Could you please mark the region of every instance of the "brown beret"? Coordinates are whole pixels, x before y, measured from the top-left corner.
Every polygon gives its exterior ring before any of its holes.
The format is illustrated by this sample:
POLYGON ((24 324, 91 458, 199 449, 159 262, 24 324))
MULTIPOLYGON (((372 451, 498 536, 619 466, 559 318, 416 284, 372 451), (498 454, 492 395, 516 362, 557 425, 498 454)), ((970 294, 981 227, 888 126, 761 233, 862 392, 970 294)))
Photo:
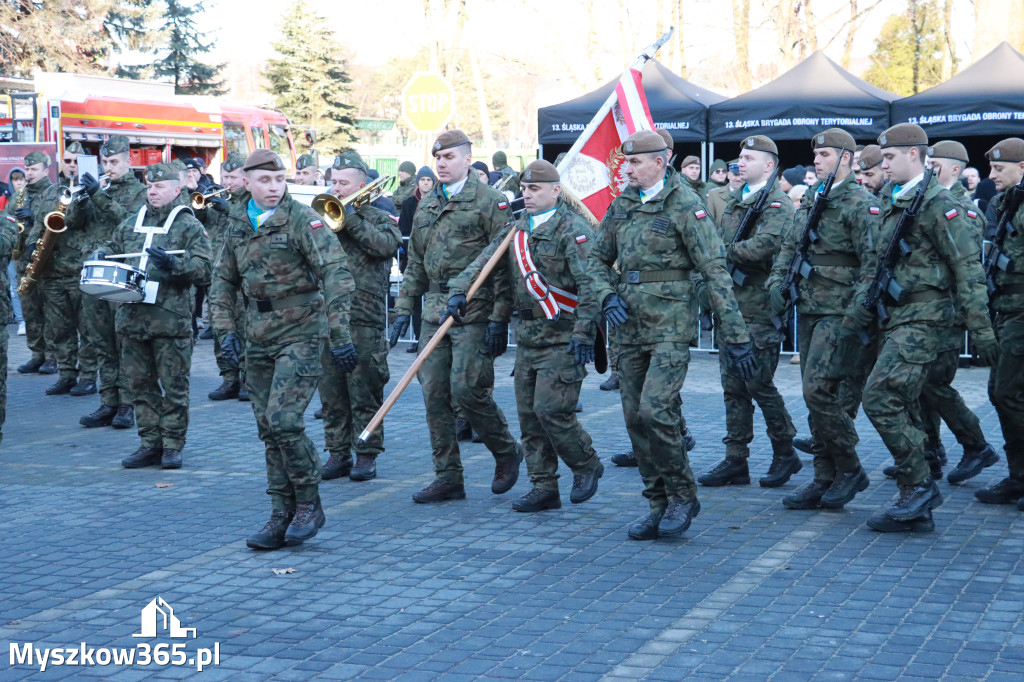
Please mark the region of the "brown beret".
POLYGON ((919 125, 908 123, 901 123, 891 127, 882 133, 878 138, 878 142, 881 148, 893 147, 927 145, 928 141, 927 133, 919 125))
POLYGON ((519 177, 522 183, 533 183, 546 182, 557 183, 560 179, 558 172, 555 166, 546 160, 538 159, 529 163, 519 177))
POLYGON ((441 133, 432 146, 432 152, 435 156, 437 152, 446 149, 472 143, 463 131, 455 129, 441 133))
POLYGON ((65 152, 70 154, 74 154, 78 155, 85 154, 85 151, 82 145, 79 141, 74 141, 65 146, 65 152))
POLYGON ((684 168, 690 165, 695 164, 700 165, 701 162, 698 156, 690 155, 684 158, 679 168, 684 168))
POLYGON ((759 135, 755 135, 747 138, 741 143, 741 148, 765 152, 778 156, 778 149, 776 143, 767 136, 759 135))
POLYGON ((279 156, 269 149, 259 149, 249 155, 243 166, 243 171, 262 170, 276 171, 285 170, 285 166, 279 156))
POLYGON ((668 149, 672 149, 674 145, 674 141, 671 135, 667 130, 663 129, 657 129, 655 130, 663 139, 668 149))
POLYGON ((621 145, 621 151, 625 154, 653 153, 663 151, 668 149, 665 139, 657 132, 649 130, 640 130, 628 137, 621 145))
POLYGON ((989 150, 986 154, 986 158, 991 161, 1007 162, 1016 163, 1024 161, 1024 139, 1013 137, 1002 140, 989 150))
POLYGON ((812 145, 812 149, 827 147, 846 150, 852 153, 855 150, 856 144, 852 136, 846 131, 839 128, 830 128, 814 136, 811 141, 812 145))
POLYGON ((969 163, 969 157, 966 148, 961 143, 950 140, 946 140, 935 143, 928 151, 928 155, 933 158, 942 158, 960 161, 965 164, 969 163))
POLYGON ((877 145, 872 144, 864 147, 860 154, 857 165, 862 170, 867 170, 873 168, 882 162, 881 148, 877 145))
POLYGON ((172 163, 162 163, 153 164, 147 167, 146 173, 146 177, 149 182, 157 182, 171 180, 178 182, 180 179, 178 168, 172 163))

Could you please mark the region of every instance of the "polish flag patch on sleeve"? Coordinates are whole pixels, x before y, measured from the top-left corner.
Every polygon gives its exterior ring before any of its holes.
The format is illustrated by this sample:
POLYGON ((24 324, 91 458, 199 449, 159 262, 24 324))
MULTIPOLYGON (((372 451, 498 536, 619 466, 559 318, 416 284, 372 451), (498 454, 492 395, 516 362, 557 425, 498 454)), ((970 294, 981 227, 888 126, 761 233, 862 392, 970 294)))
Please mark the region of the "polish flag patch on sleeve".
POLYGON ((397 224, 399 221, 399 217, 394 215, 389 214, 389 218, 394 222, 397 224))
POLYGON ((584 243, 588 241, 586 235, 580 235, 576 236, 575 239, 576 243, 584 243))
POLYGON ((944 214, 947 219, 947 220, 951 220, 956 217, 959 213, 957 209, 953 208, 955 209, 951 209, 944 214))
POLYGON ((782 204, 781 202, 771 202, 770 204, 770 208, 781 208, 782 204))
POLYGON ((508 209, 509 205, 507 201, 503 200, 500 200, 497 205, 498 209, 503 211, 508 209))
POLYGON ((977 212, 971 210, 967 210, 966 213, 969 218, 974 219, 978 217, 978 213, 975 213, 977 212))
POLYGON ((310 222, 310 226, 312 229, 316 229, 320 227, 322 227, 323 224, 321 220, 315 220, 310 222))
POLYGON ((694 212, 695 217, 698 219, 702 219, 706 217, 707 217, 707 215, 706 211, 702 209, 699 209, 694 212))
POLYGON ((879 215, 880 213, 880 208, 875 206, 871 206, 870 208, 869 206, 869 214, 874 215, 879 215))
POLYGON ((17 222, 15 218, 16 217, 14 217, 10 215, 5 215, 5 218, 11 222, 17 222))

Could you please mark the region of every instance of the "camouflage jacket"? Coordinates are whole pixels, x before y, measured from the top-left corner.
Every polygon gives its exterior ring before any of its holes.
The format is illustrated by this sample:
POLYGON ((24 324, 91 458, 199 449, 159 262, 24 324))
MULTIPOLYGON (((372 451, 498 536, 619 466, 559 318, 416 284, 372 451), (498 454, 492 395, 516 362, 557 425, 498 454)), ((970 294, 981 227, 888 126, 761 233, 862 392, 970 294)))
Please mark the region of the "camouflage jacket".
POLYGON ((230 223, 229 214, 237 206, 241 206, 244 212, 251 195, 243 188, 237 192, 233 192, 227 199, 229 206, 228 213, 224 213, 212 208, 208 210, 204 224, 208 232, 215 266, 219 259, 221 250, 227 238, 230 223))
POLYGON ((780 249, 782 240, 792 224, 794 210, 792 201, 776 184, 758 220, 747 239, 737 243, 732 243, 747 211, 765 189, 752 193, 742 200, 742 187, 727 193, 723 213, 718 221, 721 238, 726 247, 726 262, 736 266, 748 276, 743 287, 734 285, 734 295, 746 322, 768 325, 772 320, 767 290, 764 286, 771 272, 775 258, 780 249))
POLYGON ((385 327, 387 296, 390 284, 390 271, 393 260, 402 241, 396 219, 385 211, 369 206, 364 206, 357 211, 346 215, 344 225, 337 235, 348 259, 348 265, 355 287, 351 301, 351 324, 380 329, 385 327))
MULTIPOLYGON (((1009 290, 996 292, 991 301, 991 307, 996 312, 1007 313, 1024 311, 1024 206, 1017 211, 1012 221, 1015 231, 1013 235, 1008 234, 1003 244, 1003 253, 1009 257, 1011 261, 1010 273, 995 268, 995 281, 998 287, 1004 288, 1015 287, 1022 287, 1019 293, 1013 293, 1009 290)), ((1002 215, 1008 193, 1004 192, 998 196, 996 207, 997 215, 1002 215)))
MULTIPOLYGON (((425 294, 422 319, 432 324, 438 324, 442 313, 446 310, 449 296, 447 282, 458 275, 496 238, 500 236, 511 216, 507 199, 494 189, 480 182, 475 173, 470 172, 463 190, 449 199, 445 198, 441 183, 421 199, 414 216, 408 249, 408 262, 399 298, 395 306, 395 315, 411 315, 415 299, 425 294)), ((505 270, 507 264, 502 260, 484 285, 476 292, 463 319, 463 324, 508 320, 512 309, 512 299, 505 270)))
POLYGON ((138 212, 146 203, 146 187, 130 172, 124 176, 111 182, 107 191, 100 191, 87 201, 72 203, 67 212, 67 222, 70 230, 83 230, 83 257, 86 257, 99 246, 109 242, 114 229, 130 217, 134 219, 138 212))
MULTIPOLYGON (((960 205, 972 228, 971 236, 975 243, 979 253, 982 253, 986 220, 977 208, 963 184, 959 182, 954 182, 949 191, 960 205)), ((965 311, 958 308, 954 323, 957 327, 956 332, 962 334, 965 323, 965 311)))
POLYGON ((417 178, 414 176, 400 182, 392 195, 392 200, 399 211, 401 207, 405 200, 412 196, 417 186, 417 178))
MULTIPOLYGON (((34 215, 31 225, 26 225, 22 237, 24 246, 20 260, 25 268, 30 262, 29 247, 36 244, 45 231, 45 216, 56 209, 62 187, 58 184, 53 183, 46 177, 32 185, 28 185, 22 190, 26 197, 25 206, 33 209, 34 215)), ((82 232, 69 229, 58 236, 48 264, 40 274, 40 279, 63 278, 73 276, 77 279, 80 275, 82 258, 80 247, 82 239, 82 232)), ((17 204, 18 196, 16 195, 9 204, 11 215, 15 212, 13 206, 17 204)))
MULTIPOLYGON (((798 284, 799 297, 796 304, 797 313, 820 315, 843 315, 855 297, 860 301, 876 274, 877 258, 875 251, 881 221, 879 200, 856 182, 851 172, 844 180, 835 182, 817 230, 819 239, 807 249, 814 270, 809 278, 800 280, 798 284), (831 264, 823 264, 827 258, 831 264)), ((804 195, 777 257, 767 284, 768 289, 780 284, 785 277, 805 228, 809 211, 821 182, 808 189, 804 195)))
MULTIPOLYGON (((118 333, 133 338, 174 337, 190 337, 192 333, 192 317, 195 309, 193 287, 208 279, 211 267, 209 243, 202 226, 189 210, 185 209, 176 215, 168 233, 154 235, 151 244, 169 250, 183 249, 187 253, 175 256, 175 266, 172 272, 157 267, 151 259, 147 262, 146 273, 149 281, 160 283, 154 304, 136 303, 121 303, 115 314, 115 328, 118 333)), ((113 232, 106 243, 96 246, 112 253, 143 252, 147 234, 135 231, 138 213, 126 218, 113 232)), ((145 226, 162 226, 173 208, 179 204, 174 203, 156 210, 146 204, 145 226)))
POLYGON ((17 222, 13 215, 9 215, 5 213, 0 213, 0 264, 4 265, 0 278, 0 283, 5 285, 0 295, 0 319, 7 320, 11 314, 10 284, 6 265, 10 260, 12 252, 18 242, 18 233, 17 222))
POLYGON ((519 174, 507 165, 499 171, 503 176, 499 182, 501 192, 511 192, 513 196, 518 196, 521 192, 521 186, 519 174))
POLYGON ((731 279, 725 268, 725 248, 700 199, 684 184, 679 174, 666 178, 663 189, 646 203, 642 203, 638 189, 628 187, 613 201, 599 227, 597 240, 587 259, 587 271, 592 280, 597 304, 601 306, 608 295, 618 293, 630 307, 629 320, 611 332, 613 342, 624 344, 645 344, 670 341, 685 343, 696 337, 697 303, 691 271, 696 270, 706 281, 713 308, 720 317, 720 336, 725 343, 742 343, 751 341, 732 291, 731 279), (643 281, 658 274, 671 280, 660 282, 643 281), (630 283, 631 277, 641 281, 630 283))
MULTIPOLYGON (((2 213, 13 218, 19 206, 32 209, 36 213, 49 211, 55 204, 60 187, 52 182, 47 176, 31 185, 27 185, 13 195, 2 213)), ((23 272, 30 260, 28 249, 29 244, 34 243, 29 238, 33 231, 34 222, 23 223, 17 220, 18 224, 15 229, 19 231, 18 240, 21 245, 21 254, 16 263, 19 273, 23 272)))
MULTIPOLYGON (((517 343, 530 347, 543 347, 568 344, 571 337, 588 344, 594 344, 601 312, 593 293, 585 266, 587 254, 594 241, 594 233, 587 222, 560 203, 555 212, 547 221, 533 229, 528 240, 531 256, 538 270, 548 284, 576 295, 579 301, 574 312, 561 310, 557 319, 549 321, 529 293, 516 261, 513 244, 507 251, 508 275, 513 292, 513 305, 519 313, 516 331, 517 343)), ((451 281, 451 294, 465 294, 508 231, 504 231, 458 277, 451 281)), ((524 213, 514 225, 521 230, 530 230, 530 216, 524 213)))
POLYGON ((345 253, 338 240, 312 209, 293 200, 287 193, 274 213, 258 230, 254 230, 247 214, 247 203, 234 203, 230 208, 228 231, 213 278, 209 300, 213 325, 218 339, 235 330, 235 301, 239 289, 246 300, 246 341, 258 345, 283 344, 311 338, 329 338, 332 348, 350 343, 349 321, 351 293, 354 287, 345 253), (257 300, 269 301, 268 306, 293 296, 299 296, 297 304, 261 312, 257 300), (324 295, 314 295, 322 289, 324 295))

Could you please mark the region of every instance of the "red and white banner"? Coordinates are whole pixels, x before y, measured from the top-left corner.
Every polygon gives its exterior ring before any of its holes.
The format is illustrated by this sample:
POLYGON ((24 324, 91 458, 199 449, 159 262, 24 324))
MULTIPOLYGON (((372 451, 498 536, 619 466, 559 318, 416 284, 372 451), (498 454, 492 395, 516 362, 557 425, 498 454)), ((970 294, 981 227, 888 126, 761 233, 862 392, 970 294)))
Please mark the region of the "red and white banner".
POLYGON ((514 254, 517 264, 530 296, 536 300, 548 320, 554 320, 558 318, 560 310, 571 312, 575 310, 578 300, 577 296, 571 292, 552 286, 548 285, 543 276, 537 269, 532 257, 529 247, 529 236, 526 230, 520 230, 515 236, 514 254))

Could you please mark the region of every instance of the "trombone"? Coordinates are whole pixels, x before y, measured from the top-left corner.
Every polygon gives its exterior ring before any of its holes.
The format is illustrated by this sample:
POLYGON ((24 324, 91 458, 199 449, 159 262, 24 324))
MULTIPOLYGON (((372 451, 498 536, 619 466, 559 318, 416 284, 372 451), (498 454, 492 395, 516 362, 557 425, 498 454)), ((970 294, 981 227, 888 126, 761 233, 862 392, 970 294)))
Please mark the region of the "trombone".
POLYGON ((204 194, 200 192, 195 192, 190 195, 190 201, 191 207, 195 210, 200 210, 204 209, 211 199, 230 191, 228 188, 223 188, 204 194))
POLYGON ((344 225, 345 212, 349 206, 356 210, 375 201, 386 193, 392 191, 397 180, 396 176, 389 175, 381 177, 366 185, 354 193, 341 199, 329 193, 322 193, 315 196, 311 203, 311 208, 323 217, 328 227, 334 232, 340 232, 344 225))

